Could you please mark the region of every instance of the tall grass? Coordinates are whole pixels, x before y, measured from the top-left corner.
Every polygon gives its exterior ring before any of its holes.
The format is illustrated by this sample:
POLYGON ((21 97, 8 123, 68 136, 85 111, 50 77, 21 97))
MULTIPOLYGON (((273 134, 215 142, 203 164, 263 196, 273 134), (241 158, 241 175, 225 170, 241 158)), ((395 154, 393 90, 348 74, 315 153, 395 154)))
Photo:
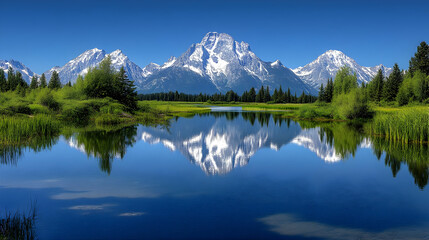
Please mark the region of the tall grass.
POLYGON ((33 117, 12 117, 0 116, 0 143, 9 144, 13 143, 28 142, 35 137, 49 137, 56 134, 60 132, 60 123, 49 116, 45 115, 37 115, 33 117))
POLYGON ((409 108, 401 110, 394 112, 390 112, 378 113, 373 120, 373 122, 369 125, 368 130, 370 134, 383 136, 388 139, 394 141, 400 141, 404 143, 418 142, 419 143, 428 143, 429 139, 429 108, 422 109, 420 108, 409 108))

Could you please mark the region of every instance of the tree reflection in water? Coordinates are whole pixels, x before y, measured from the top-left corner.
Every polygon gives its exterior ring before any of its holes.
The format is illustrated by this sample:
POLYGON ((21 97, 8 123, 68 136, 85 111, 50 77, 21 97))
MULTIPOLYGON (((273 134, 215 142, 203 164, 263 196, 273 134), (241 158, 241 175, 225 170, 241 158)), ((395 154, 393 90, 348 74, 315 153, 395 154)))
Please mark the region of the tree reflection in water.
MULTIPOLYGON (((316 135, 316 139, 309 139, 320 144, 304 145, 311 150, 320 152, 325 148, 335 149, 335 155, 340 159, 345 159, 356 154, 357 150, 363 146, 372 148, 375 156, 380 160, 384 153, 385 166, 390 167, 394 178, 400 170, 402 164, 406 164, 410 173, 414 178, 416 185, 422 189, 427 185, 429 173, 429 153, 428 144, 405 144, 388 140, 382 137, 364 135, 363 124, 351 124, 343 122, 322 122, 298 121, 298 132, 291 131, 290 134, 296 134, 300 132, 297 137, 317 130, 317 134, 308 134, 304 137, 310 138, 316 135)), ((121 159, 125 156, 127 147, 133 146, 137 139, 142 139, 138 134, 138 126, 131 126, 115 130, 78 131, 64 136, 68 140, 69 144, 83 151, 89 156, 98 159, 101 170, 107 173, 112 172, 112 163, 115 158, 121 159)), ((250 129, 238 127, 246 123, 252 128, 269 129, 266 133, 273 143, 280 143, 274 146, 279 148, 283 145, 289 144, 290 140, 281 141, 287 136, 278 136, 281 129, 297 128, 296 123, 290 124, 295 121, 288 118, 283 118, 280 113, 256 112, 214 112, 196 115, 209 118, 202 120, 207 122, 210 117, 226 119, 226 125, 232 129, 250 129)), ((12 164, 17 164, 25 149, 30 149, 37 152, 50 148, 58 142, 58 135, 36 139, 17 145, 0 145, 0 163, 5 165, 12 164)), ((163 136, 153 136, 160 138, 164 137, 168 134, 173 137, 174 132, 170 132, 170 127, 164 126, 167 131, 163 136)), ((211 126, 205 126, 214 131, 218 129, 211 126)), ((175 127, 180 130, 185 131, 180 125, 175 127)), ((186 141, 186 139, 178 139, 178 143, 186 141)), ((185 119, 180 124, 190 123, 185 119)), ((179 123, 179 118, 175 118, 176 122, 171 124, 179 123)), ((185 126, 189 129, 194 129, 194 127, 185 126)), ((194 131, 203 131, 209 129, 202 129, 194 131)))

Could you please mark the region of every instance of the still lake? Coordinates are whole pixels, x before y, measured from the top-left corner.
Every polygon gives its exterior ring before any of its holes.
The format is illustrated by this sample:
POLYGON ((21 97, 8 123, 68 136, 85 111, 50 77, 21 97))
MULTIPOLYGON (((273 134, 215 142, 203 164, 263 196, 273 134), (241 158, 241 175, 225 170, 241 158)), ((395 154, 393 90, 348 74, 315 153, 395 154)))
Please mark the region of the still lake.
POLYGON ((26 211, 33 203, 37 208, 36 233, 39 239, 429 239, 429 233, 428 148, 420 145, 405 146, 362 134, 361 127, 344 123, 296 122, 263 112, 245 112, 235 108, 215 108, 212 113, 195 115, 189 118, 175 118, 166 126, 153 127, 138 125, 116 130, 75 132, 55 137, 36 146, 7 147, 0 150, 0 211, 26 211))

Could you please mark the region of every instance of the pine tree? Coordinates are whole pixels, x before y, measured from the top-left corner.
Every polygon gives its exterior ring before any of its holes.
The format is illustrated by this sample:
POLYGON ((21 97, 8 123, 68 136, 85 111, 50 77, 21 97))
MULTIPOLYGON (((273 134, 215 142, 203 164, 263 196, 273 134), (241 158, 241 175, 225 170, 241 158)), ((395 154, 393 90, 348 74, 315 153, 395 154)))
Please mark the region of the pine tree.
POLYGON ((264 94, 265 92, 264 88, 265 87, 261 86, 260 90, 259 90, 257 95, 256 96, 256 102, 263 102, 265 98, 264 94))
POLYGON ((35 76, 33 76, 31 80, 30 87, 30 89, 36 89, 38 86, 37 77, 35 76))
POLYGON ((278 102, 283 103, 281 102, 285 102, 285 95, 282 89, 282 87, 280 84, 278 95, 278 102))
POLYGON ((383 99, 386 101, 394 101, 399 91, 400 86, 403 81, 403 75, 400 69, 399 68, 398 64, 395 63, 394 67, 392 72, 387 79, 384 85, 383 92, 383 99))
POLYGON ((7 83, 4 70, 1 67, 0 70, 0 92, 4 92, 7 91, 7 83))
MULTIPOLYGON (((127 75, 126 74, 124 67, 121 67, 121 68, 117 76, 117 85, 119 93, 117 100, 126 106, 132 111, 137 110, 137 103, 138 99, 137 95, 136 88, 133 81, 129 80, 127 75)), ((177 101, 179 100, 178 92, 176 91, 174 96, 174 100, 177 101)))
POLYGON ((55 71, 53 71, 50 79, 48 87, 51 89, 58 89, 62 87, 61 84, 59 76, 57 72, 55 71))
POLYGON ((40 81, 40 88, 44 88, 47 87, 47 83, 46 78, 44 72, 41 76, 40 81))
POLYGON ((325 89, 325 98, 326 102, 330 102, 332 101, 334 89, 333 82, 332 78, 331 78, 329 79, 328 80, 327 85, 325 89))
POLYGON ((252 87, 249 92, 249 102, 255 102, 256 100, 256 92, 254 88, 252 87))
POLYGON ((379 69, 376 75, 370 83, 369 85, 370 93, 370 99, 376 102, 380 102, 382 99, 383 94, 383 90, 384 78, 383 73, 381 69, 379 69))
POLYGON ((264 102, 268 102, 271 101, 271 97, 268 85, 266 88, 266 90, 264 94, 264 102))
POLYGON ((319 101, 324 102, 327 100, 325 98, 326 94, 324 87, 322 82, 319 92, 319 101))
POLYGON ((16 84, 17 88, 19 86, 24 90, 29 87, 28 86, 28 85, 26 81, 24 80, 21 72, 17 71, 15 74, 15 81, 17 85, 16 84))
POLYGON ((12 67, 9 67, 8 69, 7 86, 8 90, 14 91, 16 89, 17 85, 15 79, 15 75, 14 71, 12 67))
POLYGON ((272 96, 272 100, 277 103, 278 101, 278 92, 276 87, 275 89, 272 96))
POLYGON ((286 103, 291 103, 292 101, 292 97, 291 93, 290 88, 288 88, 287 93, 285 99, 286 97, 286 103))
POLYGON ((429 47, 427 43, 423 41, 419 44, 421 45, 417 47, 417 53, 416 51, 414 58, 413 56, 409 62, 409 70, 413 75, 415 71, 419 70, 423 73, 427 75, 429 75, 429 47))

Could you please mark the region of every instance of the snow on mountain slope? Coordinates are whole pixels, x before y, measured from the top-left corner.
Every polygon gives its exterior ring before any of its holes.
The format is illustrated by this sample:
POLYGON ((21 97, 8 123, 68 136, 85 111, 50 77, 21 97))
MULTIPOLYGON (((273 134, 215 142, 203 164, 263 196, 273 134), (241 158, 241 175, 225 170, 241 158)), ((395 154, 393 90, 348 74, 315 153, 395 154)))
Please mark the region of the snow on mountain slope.
POLYGON ((248 43, 235 41, 230 35, 223 33, 209 32, 204 37, 200 43, 192 44, 190 48, 178 58, 172 58, 163 65, 160 70, 149 77, 141 87, 143 92, 153 92, 162 90, 157 83, 164 83, 164 91, 174 91, 178 89, 192 89, 194 93, 205 92, 199 86, 199 81, 207 88, 208 83, 214 86, 210 88, 214 91, 223 92, 230 90, 234 90, 240 94, 252 87, 259 88, 262 86, 268 86, 273 90, 281 85, 285 89, 290 87, 292 92, 314 92, 314 90, 306 86, 303 81, 290 70, 277 61, 275 63, 265 62, 260 59, 252 52, 248 43), (182 77, 192 75, 192 81, 188 81, 182 77), (194 84, 194 86, 186 86, 184 85, 194 84))
POLYGON ((356 63, 357 62, 340 51, 336 50, 329 50, 317 58, 317 59, 303 67, 299 67, 293 70, 295 74, 299 76, 308 85, 313 88, 318 89, 322 83, 326 85, 328 78, 334 78, 338 70, 343 66, 348 66, 357 76, 359 84, 362 82, 368 83, 376 74, 379 69, 382 69, 383 73, 386 75, 390 74, 392 68, 388 68, 380 64, 374 67, 363 67, 356 63))
POLYGON ((113 67, 118 70, 123 66, 129 78, 137 83, 141 82, 144 77, 143 74, 143 70, 137 65, 131 61, 129 59, 120 49, 116 50, 109 54, 108 54, 103 50, 96 48, 85 51, 74 59, 70 61, 62 67, 55 67, 45 72, 46 77, 49 80, 54 70, 58 72, 61 82, 64 84, 68 82, 75 82, 79 74, 80 75, 84 76, 88 71, 90 67, 94 67, 98 65, 107 55, 110 55, 113 67))
POLYGON ((6 61, 8 60, 0 60, 0 68, 3 69, 7 77, 9 67, 13 67, 12 68, 15 72, 17 71, 21 72, 22 76, 23 76, 24 80, 30 83, 32 77, 35 75, 38 76, 34 72, 27 67, 25 65, 18 61, 12 60, 6 61))

